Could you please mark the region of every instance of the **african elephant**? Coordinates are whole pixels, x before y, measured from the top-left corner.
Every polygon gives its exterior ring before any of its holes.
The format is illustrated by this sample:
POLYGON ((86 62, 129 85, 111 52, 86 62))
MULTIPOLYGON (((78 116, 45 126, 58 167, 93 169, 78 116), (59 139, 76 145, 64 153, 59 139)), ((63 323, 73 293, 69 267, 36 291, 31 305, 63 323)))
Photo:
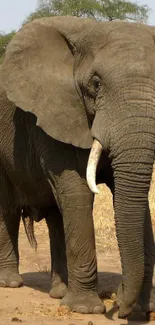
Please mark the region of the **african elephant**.
MULTIPOLYGON (((14 37, 7 49, 2 69, 2 85, 9 100, 8 109, 4 109, 5 99, 2 108, 1 129, 2 183, 4 188, 12 188, 14 195, 10 197, 11 190, 1 193, 2 225, 7 239, 11 238, 9 259, 14 262, 17 275, 17 242, 18 222, 10 224, 9 218, 18 218, 17 208, 8 217, 8 206, 5 200, 13 207, 28 205, 32 206, 49 220, 53 220, 49 229, 56 229, 51 237, 58 244, 54 256, 61 255, 60 237, 66 244, 66 252, 68 275, 68 290, 61 304, 67 304, 73 311, 101 313, 104 309, 96 293, 96 258, 92 217, 93 195, 88 188, 85 175, 87 170, 87 181, 92 192, 97 193, 95 178, 106 182, 112 191, 114 203, 116 230, 122 266, 122 281, 118 290, 119 317, 124 317, 131 312, 138 300, 143 311, 155 310, 155 302, 152 281, 154 262, 154 241, 148 201, 148 196, 154 159, 155 143, 155 28, 140 24, 123 22, 109 22, 101 23, 91 20, 72 17, 54 17, 37 20, 23 27, 14 37), (65 237, 58 233, 64 227, 65 237), (61 219, 61 227, 55 224, 61 219), (56 214, 52 209, 58 207, 56 214), (20 161, 18 156, 23 152, 20 161), (26 138, 26 148, 23 142, 26 138)), ((61 267, 54 262, 55 273, 62 278, 62 267, 65 257, 65 251, 59 259, 61 267)), ((1 238, 1 261, 4 260, 4 242, 1 238)), ((64 282, 63 278, 56 288, 64 282)), ((53 251, 54 246, 51 239, 53 251)))
MULTIPOLYGON (((39 222, 42 218, 45 218, 49 231, 52 266, 52 274, 50 296, 56 298, 64 298, 61 303, 67 305, 73 310, 83 313, 102 313, 105 309, 96 292, 97 273, 93 220, 92 216, 93 202, 93 195, 87 185, 86 178, 86 168, 90 150, 76 147, 70 144, 63 143, 51 137, 36 124, 36 117, 32 113, 23 111, 7 98, 4 85, 0 84, 0 165, 0 279, 0 286, 5 287, 16 287, 21 286, 23 281, 18 271, 19 260, 18 247, 18 233, 21 214, 30 243, 36 246, 31 223, 34 220, 39 222), (68 287, 68 294, 65 296, 68 287)), ((108 177, 101 172, 101 166, 98 170, 98 182, 110 182, 110 176, 112 180, 110 163, 107 161, 104 168, 107 173, 108 177)))

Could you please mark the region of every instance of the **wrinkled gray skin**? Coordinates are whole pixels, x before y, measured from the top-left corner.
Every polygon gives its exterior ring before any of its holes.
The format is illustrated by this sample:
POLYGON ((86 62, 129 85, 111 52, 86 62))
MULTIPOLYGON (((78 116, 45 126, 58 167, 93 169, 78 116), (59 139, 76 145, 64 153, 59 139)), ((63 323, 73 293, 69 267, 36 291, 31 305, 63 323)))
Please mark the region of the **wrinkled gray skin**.
POLYGON ((68 291, 61 303, 67 305, 73 310, 83 312, 102 312, 103 308, 96 293, 96 259, 92 213, 93 196, 87 186, 85 176, 89 149, 92 144, 92 138, 98 140, 104 150, 100 162, 101 168, 98 172, 99 181, 106 181, 113 194, 117 237, 119 246, 122 266, 122 280, 118 292, 119 317, 124 317, 130 313, 138 301, 143 311, 155 310, 154 292, 152 288, 152 279, 154 263, 154 241, 148 203, 148 196, 154 159, 155 141, 155 31, 153 27, 137 24, 118 22, 102 23, 70 17, 55 17, 35 21, 22 28, 13 39, 8 47, 2 70, 2 83, 8 97, 14 104, 1 104, 1 175, 2 179, 1 194, 1 239, 1 279, 6 283, 20 284, 17 268, 18 262, 17 237, 19 222, 19 212, 24 205, 33 207, 32 215, 38 214, 46 218, 50 230, 53 261, 52 296, 61 296, 63 284, 66 280, 65 261, 67 257, 68 281, 68 291), (64 239, 66 243, 66 257, 62 247, 64 239), (35 115, 24 114, 23 111, 29 111, 35 115), (62 218, 64 224, 65 240, 63 234, 62 218), (15 104, 23 110, 11 107, 15 104), (63 281, 58 281, 58 274, 63 281), (56 208, 56 202, 61 212, 56 208), (4 274, 8 275, 5 281, 4 274))
MULTIPOLYGON (((69 292, 62 302, 62 304, 67 304, 75 311, 85 313, 100 313, 104 311, 104 307, 99 298, 96 292, 97 272, 93 220, 92 215, 93 195, 89 189, 86 182, 86 168, 90 150, 77 148, 70 144, 66 144, 49 137, 40 127, 36 126, 36 117, 31 113, 22 111, 7 99, 4 89, 0 86, 0 150, 1 154, 0 165, 0 209, 1 213, 0 218, 0 286, 17 287, 22 285, 22 279, 18 272, 19 257, 18 254, 18 235, 21 210, 23 210, 22 214, 30 242, 36 246, 36 244, 33 239, 33 228, 31 224, 31 220, 39 221, 45 217, 49 231, 52 265, 52 274, 50 296, 56 298, 60 298, 64 297, 67 291, 67 283, 69 292), (65 228, 65 239, 64 236, 64 226, 65 228), (66 262, 66 253, 67 255, 67 265, 66 262)), ((103 163, 105 172, 101 174, 101 167, 98 168, 98 182, 112 182, 112 173, 110 165, 108 161, 103 163)))

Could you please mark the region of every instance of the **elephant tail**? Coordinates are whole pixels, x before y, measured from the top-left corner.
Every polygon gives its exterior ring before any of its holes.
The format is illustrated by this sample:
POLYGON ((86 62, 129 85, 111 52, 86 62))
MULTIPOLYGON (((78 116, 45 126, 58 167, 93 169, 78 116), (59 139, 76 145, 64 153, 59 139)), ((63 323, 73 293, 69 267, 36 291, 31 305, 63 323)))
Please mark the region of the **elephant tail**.
POLYGON ((28 213, 27 209, 24 208, 22 211, 22 219, 24 226, 27 237, 30 244, 32 248, 35 248, 33 249, 37 250, 37 241, 35 237, 34 230, 34 222, 33 217, 29 214, 28 213))

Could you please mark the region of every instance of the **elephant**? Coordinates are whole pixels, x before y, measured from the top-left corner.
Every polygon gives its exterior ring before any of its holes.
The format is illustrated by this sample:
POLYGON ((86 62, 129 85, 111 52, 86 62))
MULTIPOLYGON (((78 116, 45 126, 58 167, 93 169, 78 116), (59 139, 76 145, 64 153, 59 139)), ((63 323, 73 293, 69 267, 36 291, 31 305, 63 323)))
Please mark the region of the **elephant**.
POLYGON ((17 244, 19 221, 19 212, 23 209, 37 221, 44 215, 48 223, 53 263, 51 297, 63 297, 61 303, 69 306, 71 310, 83 313, 103 313, 105 309, 98 296, 96 288, 97 278, 96 254, 92 214, 94 194, 98 192, 96 183, 105 182, 109 187, 113 195, 116 230, 122 268, 122 278, 117 295, 117 303, 119 307, 119 318, 125 318, 138 303, 143 312, 155 311, 155 295, 152 283, 154 264, 154 242, 148 198, 154 160, 155 144, 155 28, 138 23, 120 22, 98 22, 94 20, 62 16, 38 19, 22 27, 8 45, 1 69, 1 101, 0 105, 1 127, 0 141, 1 179, 0 201, 1 205, 0 276, 5 284, 20 285, 21 281, 18 272, 18 253, 17 244))
MULTIPOLYGON (((0 267, 0 287, 9 287, 14 288, 19 287, 24 283, 18 270, 19 264, 18 241, 19 224, 22 216, 27 236, 32 247, 36 248, 37 244, 34 236, 33 223, 45 218, 49 231, 51 258, 51 285, 50 296, 54 298, 63 298, 61 304, 66 305, 76 312, 87 313, 102 313, 105 309, 96 291, 97 281, 97 272, 95 248, 94 228, 92 215, 93 205, 93 194, 88 187, 86 179, 86 168, 90 150, 81 148, 56 140, 50 136, 37 125, 35 115, 30 112, 25 112, 8 99, 4 86, 1 81, 0 86, 0 155, 0 267)), ((101 172, 101 164, 98 169, 98 183, 112 181, 110 164, 108 160, 103 165, 108 177, 101 172)), ((0 74, 1 79, 3 66, 1 67, 0 74)))

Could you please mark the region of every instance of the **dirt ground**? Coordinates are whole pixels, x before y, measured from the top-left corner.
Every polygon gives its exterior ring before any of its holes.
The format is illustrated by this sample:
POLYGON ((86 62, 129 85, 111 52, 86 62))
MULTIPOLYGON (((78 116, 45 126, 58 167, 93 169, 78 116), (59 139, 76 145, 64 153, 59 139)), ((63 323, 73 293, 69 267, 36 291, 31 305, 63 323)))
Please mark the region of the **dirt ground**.
MULTIPOLYGON (((38 243, 38 249, 37 253, 30 247, 23 229, 23 225, 21 225, 20 230, 19 249, 20 247, 20 269, 24 282, 24 286, 18 289, 4 288, 0 288, 0 325, 20 324, 31 325, 62 325, 104 325, 115 324, 119 325, 148 324, 143 314, 136 322, 136 314, 129 320, 119 320, 117 316, 117 309, 115 303, 115 295, 121 276, 121 271, 119 255, 115 233, 111 194, 105 186, 100 186, 100 195, 96 196, 94 207, 94 217, 96 240, 98 263, 99 285, 99 292, 103 295, 108 312, 104 315, 84 315, 72 313, 68 310, 59 306, 60 300, 51 299, 48 294, 50 286, 50 261, 48 235, 46 226, 44 220, 38 224, 35 224, 35 232, 38 243), (113 293, 111 296, 108 292, 113 293)), ((155 173, 154 172, 150 194, 150 204, 152 215, 152 220, 154 226, 155 224, 155 206, 153 197, 155 192, 155 173)), ((154 320, 151 324, 155 324, 154 320)))

